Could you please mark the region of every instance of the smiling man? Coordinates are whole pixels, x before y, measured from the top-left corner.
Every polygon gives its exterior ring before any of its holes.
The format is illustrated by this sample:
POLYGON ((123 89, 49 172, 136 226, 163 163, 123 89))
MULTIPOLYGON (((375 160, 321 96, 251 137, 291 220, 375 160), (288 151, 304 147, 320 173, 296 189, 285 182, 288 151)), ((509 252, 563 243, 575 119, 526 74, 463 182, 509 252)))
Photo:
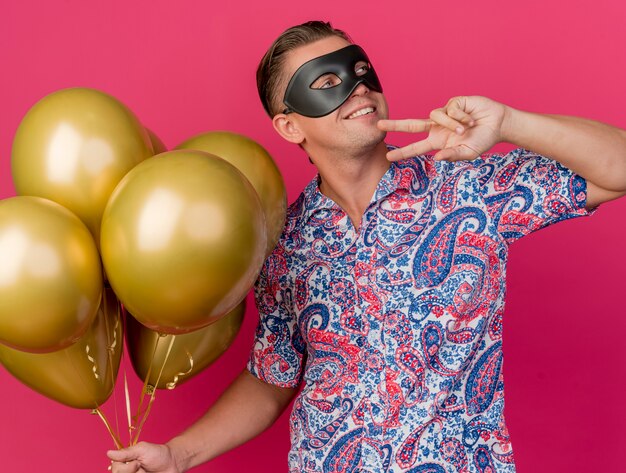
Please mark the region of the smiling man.
POLYGON ((260 97, 279 135, 303 148, 320 173, 290 207, 283 235, 266 263, 255 288, 260 320, 248 366, 201 420, 163 446, 145 443, 124 450, 109 452, 114 471, 180 472, 207 461, 255 436, 272 424, 298 392, 291 418, 290 472, 514 472, 515 466, 503 414, 502 325, 508 244, 554 222, 585 215, 603 202, 626 194, 626 131, 580 118, 540 115, 519 111, 483 97, 455 97, 424 120, 389 121, 382 86, 367 55, 342 32, 318 21, 291 28, 281 35, 262 59, 257 75, 260 97), (428 132, 427 138, 400 149, 388 148, 384 141, 386 131, 428 132), (521 148, 503 156, 483 154, 500 141, 512 142, 521 148))

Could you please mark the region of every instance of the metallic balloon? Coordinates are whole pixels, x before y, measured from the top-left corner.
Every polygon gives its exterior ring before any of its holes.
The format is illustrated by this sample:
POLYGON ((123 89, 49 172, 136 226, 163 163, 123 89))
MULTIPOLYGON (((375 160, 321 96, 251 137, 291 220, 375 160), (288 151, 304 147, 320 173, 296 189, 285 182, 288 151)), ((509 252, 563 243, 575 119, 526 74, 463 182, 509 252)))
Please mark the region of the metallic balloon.
POLYGON ((155 155, 158 154, 162 153, 167 151, 167 148, 160 138, 151 130, 147 128, 146 127, 146 132, 148 133, 152 146, 155 155))
POLYGON ((148 384, 160 389, 172 389, 192 378, 211 364, 228 349, 238 332, 242 323, 245 310, 245 299, 237 307, 213 324, 190 333, 175 335, 162 335, 145 327, 138 322, 128 313, 126 318, 127 324, 126 338, 131 361, 137 375, 144 381, 148 378, 148 384))
POLYGON ((0 345, 0 361, 12 375, 32 389, 49 398, 71 407, 86 409, 95 408, 104 403, 112 393, 120 363, 123 346, 123 332, 119 309, 119 303, 110 289, 104 292, 103 302, 100 306, 95 319, 86 333, 74 344, 67 348, 50 353, 38 354, 24 352, 0 345))
POLYGON ((237 167, 248 179, 258 194, 265 214, 267 229, 267 240, 266 256, 270 254, 276 244, 284 226, 287 200, 285 185, 279 170, 269 153, 258 143, 245 136, 225 131, 215 131, 200 134, 180 144, 176 149, 195 149, 217 155, 237 167))
POLYGON ((0 202, 0 342, 17 349, 32 352, 50 352, 66 347, 78 340, 91 324, 99 307, 102 288, 102 269, 99 255, 91 234, 83 223, 69 210, 51 201, 37 197, 12 197, 0 202))
POLYGON ((234 308, 245 296, 254 283, 263 262, 266 240, 264 217, 257 195, 247 179, 234 167, 218 157, 198 151, 181 150, 166 152, 148 159, 129 172, 114 191, 103 215, 101 241, 102 258, 111 286, 127 310, 144 325, 162 333, 186 333, 208 325, 234 308))
POLYGON ((43 197, 59 203, 74 212, 87 226, 98 242, 101 216, 110 194, 124 175, 137 164, 154 153, 147 132, 130 110, 113 97, 96 90, 84 88, 73 88, 57 91, 43 98, 30 109, 18 127, 13 144, 11 165, 13 178, 17 194, 43 197))

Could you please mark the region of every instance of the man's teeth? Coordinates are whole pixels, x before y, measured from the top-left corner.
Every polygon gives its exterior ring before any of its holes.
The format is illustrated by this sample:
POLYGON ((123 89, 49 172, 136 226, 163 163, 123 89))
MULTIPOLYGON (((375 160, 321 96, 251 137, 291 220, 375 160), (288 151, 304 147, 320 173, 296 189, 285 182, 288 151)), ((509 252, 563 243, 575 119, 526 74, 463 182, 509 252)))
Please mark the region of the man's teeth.
POLYGON ((371 107, 367 107, 362 109, 361 109, 348 116, 348 119, 350 119, 365 115, 374 112, 374 109, 371 107))

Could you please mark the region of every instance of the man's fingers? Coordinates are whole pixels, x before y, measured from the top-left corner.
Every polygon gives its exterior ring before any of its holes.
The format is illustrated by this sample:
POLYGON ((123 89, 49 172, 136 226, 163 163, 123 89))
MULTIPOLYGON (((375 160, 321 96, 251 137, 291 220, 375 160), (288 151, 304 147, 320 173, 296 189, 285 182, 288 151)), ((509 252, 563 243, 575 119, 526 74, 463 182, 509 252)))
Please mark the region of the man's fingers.
POLYGON ((380 120, 376 123, 379 129, 385 131, 393 131, 413 133, 420 133, 429 131, 432 125, 431 120, 417 119, 406 119, 402 120, 380 120))
POLYGON ((449 161, 472 160, 478 157, 479 155, 476 151, 465 145, 461 144, 461 145, 443 149, 436 153, 433 158, 438 161, 444 160, 449 161))
POLYGON ((404 147, 395 149, 388 152, 386 156, 389 161, 396 161, 420 155, 426 154, 434 149, 430 143, 426 140, 423 140, 404 147))
POLYGON ((123 462, 118 462, 114 461, 111 465, 111 473, 135 473, 142 472, 141 464, 137 461, 123 462))
POLYGON ((137 453, 134 448, 130 447, 132 448, 128 448, 117 450, 109 450, 107 453, 108 458, 114 461, 119 462, 126 462, 137 459, 137 453))
POLYGON ((464 124, 470 127, 474 126, 474 120, 471 115, 466 112, 458 106, 455 106, 456 102, 446 108, 447 115, 464 124))
POLYGON ((453 117, 449 116, 445 109, 441 108, 432 111, 430 115, 431 120, 438 125, 455 132, 461 135, 465 130, 463 123, 454 119, 453 117))

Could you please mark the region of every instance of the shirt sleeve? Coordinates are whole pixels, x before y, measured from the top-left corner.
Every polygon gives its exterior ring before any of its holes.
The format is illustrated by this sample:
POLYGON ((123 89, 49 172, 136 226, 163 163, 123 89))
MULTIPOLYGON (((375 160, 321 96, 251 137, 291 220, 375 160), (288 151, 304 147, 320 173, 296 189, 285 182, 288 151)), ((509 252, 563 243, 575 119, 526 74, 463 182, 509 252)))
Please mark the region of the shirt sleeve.
POLYGON ((594 213, 585 209, 587 198, 587 185, 586 180, 556 161, 523 149, 516 149, 505 155, 485 155, 479 161, 479 182, 487 210, 505 241, 510 244, 521 237, 560 221, 594 213))
POLYGON ((305 346, 299 330, 291 301, 291 289, 284 286, 287 272, 285 260, 272 254, 265 262, 260 275, 255 285, 255 300, 259 315, 259 320, 247 368, 250 373, 265 382, 282 387, 298 387, 302 377, 305 346))

